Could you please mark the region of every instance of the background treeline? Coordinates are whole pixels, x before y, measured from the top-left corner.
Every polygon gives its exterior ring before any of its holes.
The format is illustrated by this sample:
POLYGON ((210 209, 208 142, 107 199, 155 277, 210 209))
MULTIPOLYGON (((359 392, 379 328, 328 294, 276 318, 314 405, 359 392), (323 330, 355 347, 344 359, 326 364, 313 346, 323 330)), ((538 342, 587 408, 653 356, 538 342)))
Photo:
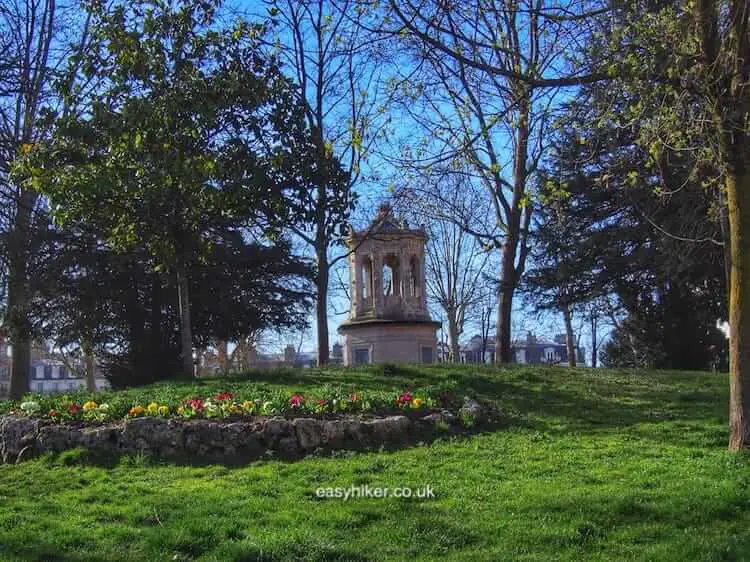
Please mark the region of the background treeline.
POLYGON ((448 360, 459 361, 461 337, 496 332, 496 361, 509 361, 518 313, 532 309, 563 320, 570 350, 588 334, 591 364, 701 369, 727 366, 726 343, 715 322, 729 317, 730 227, 726 182, 741 168, 743 124, 717 126, 741 95, 726 96, 732 50, 747 33, 725 23, 746 21, 730 1, 700 13, 722 24, 699 29, 693 4, 682 2, 542 2, 499 0, 440 1, 276 0, 238 8, 212 0, 67 3, 51 0, 0 0, 0 283, 4 329, 13 347, 11 390, 15 397, 26 391, 32 341, 42 338, 92 364, 96 356, 118 386, 192 373, 192 349, 253 343, 264 329, 301 330, 315 321, 319 365, 328 363, 330 315, 346 295, 346 235, 354 222, 363 227, 381 199, 430 231, 427 287, 431 305, 447 331, 448 360), (706 52, 704 39, 726 31, 730 35, 706 52))

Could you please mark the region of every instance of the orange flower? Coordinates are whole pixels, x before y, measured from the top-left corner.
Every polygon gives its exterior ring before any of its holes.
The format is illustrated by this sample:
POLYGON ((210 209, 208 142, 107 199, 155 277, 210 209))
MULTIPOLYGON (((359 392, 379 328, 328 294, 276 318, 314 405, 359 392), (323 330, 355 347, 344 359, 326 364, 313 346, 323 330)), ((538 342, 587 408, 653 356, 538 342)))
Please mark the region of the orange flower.
POLYGON ((138 406, 133 407, 129 410, 129 414, 132 418, 133 417, 139 416, 144 414, 146 410, 142 406, 138 405, 138 406))

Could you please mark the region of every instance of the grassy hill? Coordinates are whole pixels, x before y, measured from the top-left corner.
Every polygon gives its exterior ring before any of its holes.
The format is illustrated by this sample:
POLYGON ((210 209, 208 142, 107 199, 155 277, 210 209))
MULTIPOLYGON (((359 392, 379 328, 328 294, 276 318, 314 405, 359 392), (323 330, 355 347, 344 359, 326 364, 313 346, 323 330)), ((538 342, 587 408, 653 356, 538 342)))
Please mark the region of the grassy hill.
POLYGON ((374 366, 366 369, 257 372, 240 379, 215 379, 129 391, 133 397, 180 393, 207 393, 249 383, 301 392, 327 384, 344 384, 356 389, 390 390, 454 383, 460 392, 494 400, 505 413, 505 426, 465 438, 445 439, 428 446, 378 453, 345 453, 330 457, 312 457, 292 463, 271 459, 240 467, 178 465, 129 456, 109 463, 93 464, 77 451, 0 468, 0 559, 79 560, 554 560, 750 560, 750 456, 727 453, 727 376, 703 373, 588 370, 519 367, 502 369, 459 366, 388 368, 374 366), (435 499, 319 499, 316 488, 365 485, 391 488, 433 486, 435 499))

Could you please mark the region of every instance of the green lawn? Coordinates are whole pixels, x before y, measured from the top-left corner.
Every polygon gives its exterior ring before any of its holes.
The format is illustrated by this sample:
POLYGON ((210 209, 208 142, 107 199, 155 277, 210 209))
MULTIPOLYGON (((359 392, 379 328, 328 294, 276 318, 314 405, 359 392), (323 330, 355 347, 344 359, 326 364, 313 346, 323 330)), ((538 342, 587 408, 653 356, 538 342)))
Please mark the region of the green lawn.
MULTIPOLYGON (((503 428, 394 452, 343 454, 332 457, 313 457, 291 463, 270 459, 239 468, 219 466, 183 466, 130 457, 96 465, 76 451, 12 466, 0 466, 0 558, 12 560, 434 560, 750 560, 750 456, 727 453, 727 376, 695 373, 602 371, 526 368, 435 367, 429 368, 346 370, 252 373, 253 384, 300 391, 330 383, 377 390, 400 390, 407 386, 426 387, 452 381, 461 391, 496 401, 505 414, 503 428), (433 485, 436 499, 317 499, 316 488, 354 485, 390 487, 433 485)), ((210 380, 196 390, 206 392, 227 387, 225 381, 210 380)))

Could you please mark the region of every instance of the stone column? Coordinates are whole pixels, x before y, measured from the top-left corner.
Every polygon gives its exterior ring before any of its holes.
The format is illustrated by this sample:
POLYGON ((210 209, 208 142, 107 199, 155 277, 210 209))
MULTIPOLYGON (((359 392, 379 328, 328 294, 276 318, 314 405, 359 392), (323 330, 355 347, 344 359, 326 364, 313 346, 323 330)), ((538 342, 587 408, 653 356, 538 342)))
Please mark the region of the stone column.
POLYGON ((355 254, 351 257, 354 264, 354 270, 353 275, 350 275, 350 293, 352 301, 351 314, 353 318, 358 316, 363 307, 363 277, 362 273, 363 265, 361 255, 355 254))
POLYGON ((400 304, 403 313, 404 304, 407 293, 407 285, 405 282, 405 278, 407 277, 405 269, 408 269, 408 257, 406 261, 404 257, 406 255, 403 246, 399 249, 398 256, 398 292, 400 304))
POLYGON ((382 255, 378 252, 371 252, 372 270, 372 275, 373 281, 372 285, 373 293, 373 306, 377 317, 380 316, 383 310, 383 296, 382 273, 382 255))

